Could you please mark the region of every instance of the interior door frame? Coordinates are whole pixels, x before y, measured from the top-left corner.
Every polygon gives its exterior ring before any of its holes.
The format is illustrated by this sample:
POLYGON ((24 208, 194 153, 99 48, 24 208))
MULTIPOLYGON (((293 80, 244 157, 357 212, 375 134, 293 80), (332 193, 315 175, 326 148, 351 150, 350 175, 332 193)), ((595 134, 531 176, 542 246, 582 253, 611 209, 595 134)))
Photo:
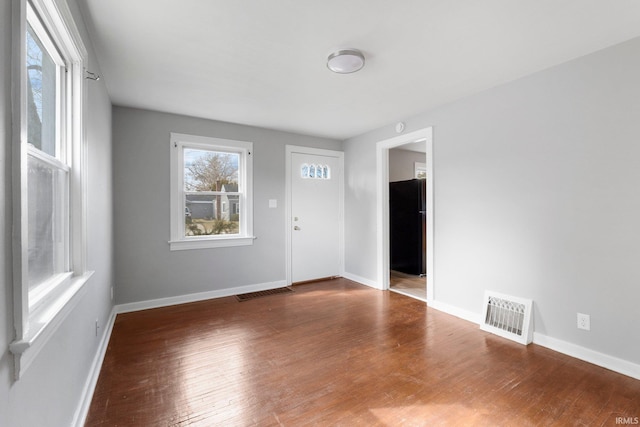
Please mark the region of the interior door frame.
POLYGON ((285 258, 286 262, 286 283, 289 287, 292 283, 292 231, 293 225, 292 216, 292 189, 291 174, 292 170, 291 159, 293 153, 328 156, 337 158, 340 170, 338 186, 339 218, 339 274, 344 277, 344 257, 345 251, 344 234, 344 152, 340 151, 291 145, 286 145, 285 149, 286 153, 285 170, 286 175, 285 182, 285 236, 286 242, 285 246, 286 250, 285 258))
POLYGON ((433 164, 433 127, 429 127, 377 142, 377 250, 378 282, 383 290, 388 290, 390 285, 390 266, 389 201, 389 150, 393 148, 419 140, 426 140, 426 212, 426 245, 427 279, 428 283, 427 290, 427 303, 433 302, 435 296, 434 255, 434 187, 433 164))

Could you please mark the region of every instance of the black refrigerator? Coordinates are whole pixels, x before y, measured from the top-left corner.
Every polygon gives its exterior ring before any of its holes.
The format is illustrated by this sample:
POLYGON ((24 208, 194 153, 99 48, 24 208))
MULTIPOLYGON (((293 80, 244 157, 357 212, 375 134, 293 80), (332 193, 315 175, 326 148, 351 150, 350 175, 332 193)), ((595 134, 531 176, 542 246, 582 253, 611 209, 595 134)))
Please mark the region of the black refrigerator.
POLYGON ((414 275, 426 275, 426 243, 425 239, 426 197, 425 179, 412 179, 412 180, 393 182, 389 184, 390 241, 390 266, 392 270, 414 275))

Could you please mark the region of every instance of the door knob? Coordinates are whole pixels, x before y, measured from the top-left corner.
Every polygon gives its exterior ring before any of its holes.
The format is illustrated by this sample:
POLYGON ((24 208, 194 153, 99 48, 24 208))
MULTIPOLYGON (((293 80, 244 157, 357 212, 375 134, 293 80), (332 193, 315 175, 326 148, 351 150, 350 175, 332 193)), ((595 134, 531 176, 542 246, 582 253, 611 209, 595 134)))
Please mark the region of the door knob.
POLYGON ((300 227, 298 226, 294 226, 294 230, 297 231, 301 230, 300 229, 300 227))

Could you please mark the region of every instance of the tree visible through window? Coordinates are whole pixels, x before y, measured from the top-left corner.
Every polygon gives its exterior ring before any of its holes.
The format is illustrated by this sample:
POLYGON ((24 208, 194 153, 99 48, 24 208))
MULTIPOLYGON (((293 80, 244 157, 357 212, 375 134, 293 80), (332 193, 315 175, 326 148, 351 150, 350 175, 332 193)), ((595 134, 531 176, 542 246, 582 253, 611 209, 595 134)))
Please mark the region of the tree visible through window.
POLYGON ((26 35, 27 43, 27 110, 28 132, 28 143, 34 147, 52 156, 56 157, 56 119, 57 113, 56 105, 58 72, 59 68, 45 48, 31 25, 28 25, 28 30, 26 35))
POLYGON ((240 204, 238 189, 239 154, 188 148, 184 148, 184 173, 185 207, 190 209, 191 215, 185 218, 185 236, 217 235, 224 234, 239 234, 239 214, 231 215, 227 206, 240 204))
POLYGON ((251 165, 250 152, 252 144, 243 142, 176 134, 172 134, 172 180, 179 180, 179 191, 172 193, 172 204, 181 204, 172 208, 172 249, 187 249, 183 243, 190 241, 198 241, 201 248, 203 240, 219 241, 211 244, 212 246, 246 244, 251 244, 248 240, 238 243, 229 244, 228 239, 248 239, 251 234, 251 165), (178 212, 182 212, 182 218, 177 218, 178 212), (226 243, 220 244, 223 239, 226 243))

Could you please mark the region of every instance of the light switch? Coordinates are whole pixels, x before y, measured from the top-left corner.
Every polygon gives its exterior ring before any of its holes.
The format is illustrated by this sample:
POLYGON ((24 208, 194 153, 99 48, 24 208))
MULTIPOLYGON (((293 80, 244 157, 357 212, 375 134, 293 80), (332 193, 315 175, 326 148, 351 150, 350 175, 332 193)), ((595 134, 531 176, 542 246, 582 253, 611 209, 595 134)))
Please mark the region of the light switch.
POLYGON ((277 208, 277 200, 275 199, 270 199, 269 202, 269 208, 277 208))

